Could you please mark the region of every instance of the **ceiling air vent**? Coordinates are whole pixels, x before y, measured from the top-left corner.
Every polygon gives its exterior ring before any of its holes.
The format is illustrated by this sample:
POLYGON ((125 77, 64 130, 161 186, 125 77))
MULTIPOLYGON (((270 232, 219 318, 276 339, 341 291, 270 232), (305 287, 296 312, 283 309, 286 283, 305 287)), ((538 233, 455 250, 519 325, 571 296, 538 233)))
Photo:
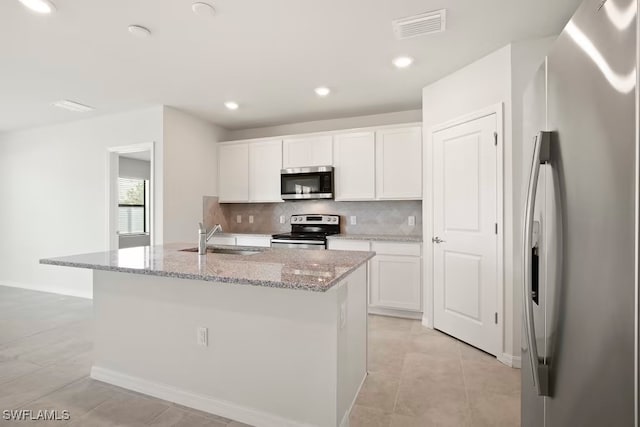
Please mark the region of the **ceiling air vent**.
POLYGON ((399 39, 404 39, 436 33, 444 31, 446 22, 446 9, 441 9, 441 10, 429 12, 400 19, 393 21, 393 27, 395 35, 399 39))

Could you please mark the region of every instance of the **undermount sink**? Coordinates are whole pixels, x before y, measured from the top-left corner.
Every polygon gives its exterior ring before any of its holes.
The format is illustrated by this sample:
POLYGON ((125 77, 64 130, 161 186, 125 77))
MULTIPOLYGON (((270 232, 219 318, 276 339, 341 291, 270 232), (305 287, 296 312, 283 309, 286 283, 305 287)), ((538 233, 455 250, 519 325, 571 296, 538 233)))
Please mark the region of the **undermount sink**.
MULTIPOLYGON (((211 247, 207 247, 207 253, 221 254, 238 255, 250 255, 257 254, 263 251, 262 250, 239 248, 227 248, 211 247)), ((190 248, 179 250, 186 252, 198 252, 198 247, 194 248, 190 248)))

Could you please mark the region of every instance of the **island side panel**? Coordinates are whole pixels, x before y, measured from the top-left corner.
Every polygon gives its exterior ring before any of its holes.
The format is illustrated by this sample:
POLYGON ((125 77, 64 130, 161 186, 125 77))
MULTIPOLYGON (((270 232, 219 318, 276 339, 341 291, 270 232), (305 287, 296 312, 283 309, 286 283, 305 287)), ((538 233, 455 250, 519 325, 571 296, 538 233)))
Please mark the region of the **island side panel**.
POLYGON ((199 409, 252 424, 268 426, 291 425, 335 426, 338 416, 338 359, 340 306, 338 296, 339 285, 324 293, 246 285, 228 284, 102 271, 94 271, 95 344, 92 377, 199 409), (208 328, 208 347, 198 346, 196 330, 200 327, 208 328))
POLYGON ((337 374, 338 390, 338 402, 337 425, 342 426, 348 426, 349 414, 367 374, 367 343, 368 339, 367 320, 368 303, 367 298, 368 269, 366 264, 360 267, 341 283, 337 290, 340 307, 340 317, 338 325, 338 370, 337 374))

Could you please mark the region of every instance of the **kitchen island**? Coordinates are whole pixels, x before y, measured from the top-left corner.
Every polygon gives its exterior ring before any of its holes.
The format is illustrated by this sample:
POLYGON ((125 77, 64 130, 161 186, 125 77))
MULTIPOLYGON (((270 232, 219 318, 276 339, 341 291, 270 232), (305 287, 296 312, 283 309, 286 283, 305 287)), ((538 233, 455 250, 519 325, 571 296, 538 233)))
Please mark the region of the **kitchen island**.
POLYGON ((203 256, 184 250, 195 246, 188 244, 163 245, 40 260, 44 264, 93 269, 94 295, 94 354, 91 378, 257 426, 347 426, 350 409, 366 376, 367 322, 367 261, 375 254, 371 252, 316 251, 283 249, 219 248, 203 256))

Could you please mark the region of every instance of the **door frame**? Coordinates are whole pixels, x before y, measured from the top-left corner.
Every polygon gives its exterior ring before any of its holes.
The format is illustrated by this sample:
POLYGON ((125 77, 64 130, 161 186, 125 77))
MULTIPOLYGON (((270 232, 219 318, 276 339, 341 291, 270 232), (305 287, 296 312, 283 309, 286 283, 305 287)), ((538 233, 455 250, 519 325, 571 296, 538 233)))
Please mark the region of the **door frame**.
POLYGON ((157 234, 156 207, 156 194, 157 196, 155 169, 155 142, 149 142, 130 145, 107 147, 106 170, 106 193, 107 215, 106 234, 107 250, 115 250, 119 249, 119 240, 116 232, 118 228, 118 192, 117 179, 119 175, 119 156, 123 154, 145 151, 150 151, 150 185, 151 189, 150 200, 150 209, 149 216, 151 224, 150 229, 150 246, 156 245, 157 234))
POLYGON ((423 302, 424 311, 422 324, 429 328, 434 329, 434 291, 433 244, 430 240, 433 236, 434 202, 433 197, 434 191, 433 160, 433 134, 446 129, 495 114, 496 118, 497 142, 496 157, 497 155, 496 207, 498 227, 497 252, 497 294, 496 309, 498 313, 499 339, 499 351, 496 356, 500 359, 504 350, 505 331, 504 282, 504 238, 505 234, 504 203, 504 104, 501 102, 430 127, 425 134, 427 135, 424 153, 424 161, 425 197, 423 198, 424 224, 423 240, 424 244, 424 266, 423 281, 424 285, 423 302))

